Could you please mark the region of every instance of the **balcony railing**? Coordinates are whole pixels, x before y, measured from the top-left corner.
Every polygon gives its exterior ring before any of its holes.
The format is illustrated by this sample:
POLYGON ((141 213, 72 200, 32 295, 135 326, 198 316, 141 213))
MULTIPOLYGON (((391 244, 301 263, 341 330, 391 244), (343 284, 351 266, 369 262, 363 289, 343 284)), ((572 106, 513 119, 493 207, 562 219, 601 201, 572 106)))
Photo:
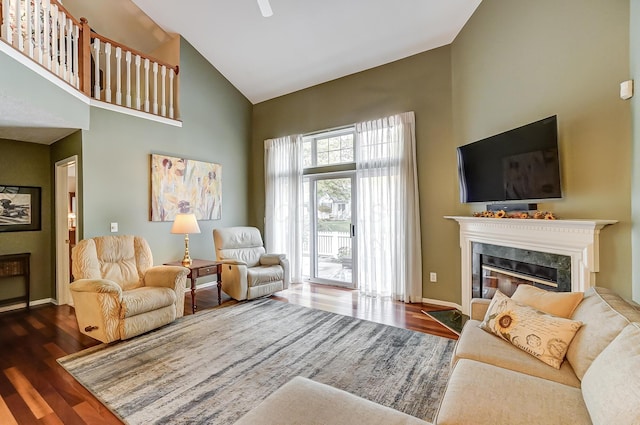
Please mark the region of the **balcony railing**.
POLYGON ((93 32, 85 18, 77 20, 56 0, 0 0, 0 39, 38 63, 78 90, 95 99, 172 119, 176 118, 177 101, 176 96, 178 65, 171 65, 93 32))

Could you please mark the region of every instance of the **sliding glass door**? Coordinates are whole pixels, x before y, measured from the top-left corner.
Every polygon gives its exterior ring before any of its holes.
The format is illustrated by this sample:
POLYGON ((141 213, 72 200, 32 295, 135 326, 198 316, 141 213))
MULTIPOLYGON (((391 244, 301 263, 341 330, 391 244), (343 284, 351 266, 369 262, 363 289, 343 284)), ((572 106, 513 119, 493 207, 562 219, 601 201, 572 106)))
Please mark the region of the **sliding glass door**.
POLYGON ((355 204, 355 176, 353 172, 344 172, 309 176, 304 178, 304 192, 305 206, 304 210, 303 257, 303 274, 309 281, 355 288, 355 246, 354 242, 355 204))

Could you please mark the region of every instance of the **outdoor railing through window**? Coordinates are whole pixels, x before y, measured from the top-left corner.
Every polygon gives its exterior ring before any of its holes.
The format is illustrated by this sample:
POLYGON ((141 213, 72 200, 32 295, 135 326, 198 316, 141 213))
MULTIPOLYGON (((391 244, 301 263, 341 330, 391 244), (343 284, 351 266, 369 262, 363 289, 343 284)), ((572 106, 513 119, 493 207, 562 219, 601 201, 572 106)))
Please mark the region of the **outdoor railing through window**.
POLYGON ((170 118, 175 119, 177 107, 176 94, 178 67, 158 60, 91 31, 86 19, 77 20, 56 0, 0 0, 0 39, 38 63, 75 88, 98 100, 170 118))

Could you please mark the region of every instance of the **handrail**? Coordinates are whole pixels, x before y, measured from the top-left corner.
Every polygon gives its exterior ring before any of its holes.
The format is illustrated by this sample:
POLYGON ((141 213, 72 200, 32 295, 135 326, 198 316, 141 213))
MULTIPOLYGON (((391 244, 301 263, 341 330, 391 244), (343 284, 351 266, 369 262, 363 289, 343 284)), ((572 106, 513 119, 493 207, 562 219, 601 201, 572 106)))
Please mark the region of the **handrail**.
POLYGON ((161 66, 165 66, 169 69, 173 69, 177 75, 179 71, 179 65, 172 65, 167 62, 157 59, 149 55, 127 46, 123 44, 108 38, 95 32, 96 31, 91 30, 91 38, 97 38, 106 43, 110 43, 112 46, 121 48, 132 53, 132 54, 137 55, 156 63, 161 66))
POLYGON ((179 72, 179 66, 160 60, 92 31, 86 18, 75 19, 58 0, 0 0, 0 39, 38 63, 63 80, 88 96, 111 103, 174 119, 177 103, 174 99, 174 93, 177 89, 177 76, 179 72), (112 78, 117 82, 113 90, 110 83, 112 78), (113 47, 116 55, 110 55, 113 47), (112 93, 115 98, 112 102, 112 93))

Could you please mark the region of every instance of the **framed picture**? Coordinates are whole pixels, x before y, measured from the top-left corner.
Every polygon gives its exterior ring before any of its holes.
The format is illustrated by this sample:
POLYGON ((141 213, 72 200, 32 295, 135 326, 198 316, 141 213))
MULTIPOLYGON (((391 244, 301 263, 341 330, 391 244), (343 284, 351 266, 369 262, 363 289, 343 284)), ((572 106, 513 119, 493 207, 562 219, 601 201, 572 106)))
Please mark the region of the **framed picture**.
POLYGON ((222 174, 222 166, 218 164, 158 154, 151 154, 151 208, 150 217, 151 221, 173 221, 177 213, 194 213, 198 220, 213 220, 221 218, 222 188, 221 184, 222 174))
POLYGON ((31 231, 36 231, 41 230, 41 187, 0 185, 0 232, 31 231))

